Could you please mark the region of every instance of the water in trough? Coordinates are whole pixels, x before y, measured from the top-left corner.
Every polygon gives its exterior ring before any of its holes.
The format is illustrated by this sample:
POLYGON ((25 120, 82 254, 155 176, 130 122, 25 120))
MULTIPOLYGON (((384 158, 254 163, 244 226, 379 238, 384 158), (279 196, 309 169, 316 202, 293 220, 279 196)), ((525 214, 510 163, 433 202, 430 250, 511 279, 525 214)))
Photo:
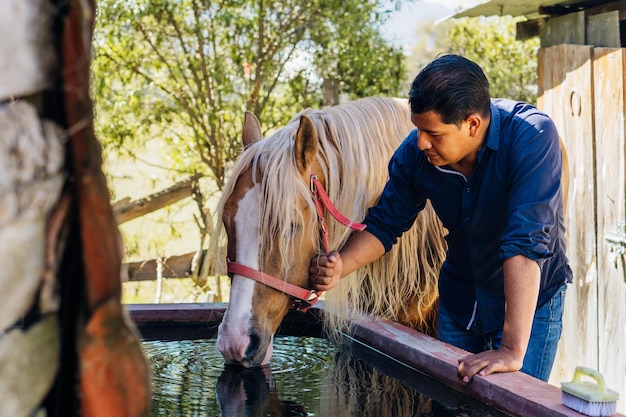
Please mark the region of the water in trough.
POLYGON ((269 367, 258 369, 244 369, 225 365, 213 339, 179 340, 147 340, 143 342, 144 350, 151 363, 153 374, 153 416, 177 416, 242 417, 246 416, 399 417, 409 416, 424 417, 506 417, 503 413, 446 387, 423 374, 366 346, 354 341, 343 346, 335 346, 323 338, 307 336, 278 336, 274 344, 274 355, 269 367))

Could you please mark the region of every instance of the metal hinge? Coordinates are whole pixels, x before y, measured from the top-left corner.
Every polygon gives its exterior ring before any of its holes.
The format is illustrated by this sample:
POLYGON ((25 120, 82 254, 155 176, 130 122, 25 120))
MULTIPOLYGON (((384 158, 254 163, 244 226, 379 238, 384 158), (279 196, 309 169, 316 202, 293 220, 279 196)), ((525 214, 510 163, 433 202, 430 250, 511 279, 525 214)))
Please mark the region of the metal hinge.
POLYGON ((622 221, 617 221, 617 231, 606 233, 605 240, 607 241, 612 263, 613 263, 616 269, 618 266, 618 262, 622 261, 621 262, 624 269, 624 279, 626 283, 626 267, 623 256, 626 252, 626 222, 622 221))

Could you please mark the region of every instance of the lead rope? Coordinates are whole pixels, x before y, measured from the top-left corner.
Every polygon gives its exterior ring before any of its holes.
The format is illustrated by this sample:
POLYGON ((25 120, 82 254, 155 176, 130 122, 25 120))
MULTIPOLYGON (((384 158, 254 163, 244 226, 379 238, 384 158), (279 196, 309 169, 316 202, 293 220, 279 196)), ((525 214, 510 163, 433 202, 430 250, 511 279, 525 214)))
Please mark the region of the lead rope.
POLYGON ((354 222, 342 214, 333 204, 328 196, 317 175, 311 172, 310 183, 310 188, 315 203, 319 221, 321 225, 320 230, 325 253, 327 256, 330 250, 328 232, 323 209, 325 207, 334 218, 343 225, 355 231, 362 231, 366 228, 365 224, 354 222))
MULTIPOLYGON (((326 192, 317 175, 312 172, 310 179, 310 188, 315 204, 319 222, 320 222, 320 231, 324 252, 328 257, 330 250, 329 237, 324 212, 324 206, 334 218, 343 225, 355 231, 362 231, 366 228, 365 224, 354 222, 342 214, 333 204, 326 192)), ((316 302, 323 293, 323 291, 314 291, 314 293, 317 297, 316 302)))

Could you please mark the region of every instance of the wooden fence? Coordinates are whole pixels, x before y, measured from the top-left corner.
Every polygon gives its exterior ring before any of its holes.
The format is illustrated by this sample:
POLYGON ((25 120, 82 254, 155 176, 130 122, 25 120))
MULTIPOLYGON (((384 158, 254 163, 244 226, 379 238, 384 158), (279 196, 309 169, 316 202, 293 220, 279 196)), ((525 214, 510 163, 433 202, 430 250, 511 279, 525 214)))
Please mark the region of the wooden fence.
POLYGON ((539 53, 539 107, 552 116, 558 127, 569 154, 569 197, 566 223, 568 230, 568 252, 574 275, 574 284, 569 286, 566 302, 563 335, 550 382, 556 385, 572 378, 575 366, 584 365, 597 369, 604 375, 607 385, 621 394, 618 410, 624 412, 626 392, 626 271, 623 254, 625 241, 624 224, 626 218, 625 153, 626 124, 624 116, 626 97, 624 91, 626 60, 625 49, 572 45, 560 45, 541 49, 539 53))

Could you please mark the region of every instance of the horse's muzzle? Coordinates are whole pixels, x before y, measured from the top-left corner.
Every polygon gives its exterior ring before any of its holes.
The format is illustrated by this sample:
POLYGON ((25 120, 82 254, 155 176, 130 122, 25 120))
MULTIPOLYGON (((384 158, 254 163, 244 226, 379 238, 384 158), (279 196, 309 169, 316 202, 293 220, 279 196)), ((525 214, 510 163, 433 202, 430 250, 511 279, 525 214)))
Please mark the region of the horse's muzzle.
POLYGON ((252 368, 262 366, 267 364, 271 358, 273 350, 272 344, 273 340, 272 335, 263 336, 254 331, 250 331, 246 336, 235 337, 218 334, 218 341, 217 345, 227 364, 238 365, 247 368, 252 368))

